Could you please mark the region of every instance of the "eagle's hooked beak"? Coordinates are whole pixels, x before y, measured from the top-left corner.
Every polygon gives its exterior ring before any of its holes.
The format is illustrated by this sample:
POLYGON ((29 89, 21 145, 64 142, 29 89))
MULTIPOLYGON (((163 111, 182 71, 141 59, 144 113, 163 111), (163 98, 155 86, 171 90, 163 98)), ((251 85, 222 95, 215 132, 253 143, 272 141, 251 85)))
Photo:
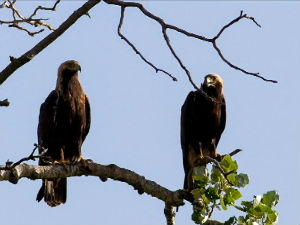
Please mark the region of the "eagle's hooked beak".
POLYGON ((79 64, 78 69, 78 71, 82 72, 81 71, 81 66, 79 64))
POLYGON ((210 86, 214 85, 214 81, 215 82, 213 78, 211 77, 206 77, 205 82, 206 86, 210 86))

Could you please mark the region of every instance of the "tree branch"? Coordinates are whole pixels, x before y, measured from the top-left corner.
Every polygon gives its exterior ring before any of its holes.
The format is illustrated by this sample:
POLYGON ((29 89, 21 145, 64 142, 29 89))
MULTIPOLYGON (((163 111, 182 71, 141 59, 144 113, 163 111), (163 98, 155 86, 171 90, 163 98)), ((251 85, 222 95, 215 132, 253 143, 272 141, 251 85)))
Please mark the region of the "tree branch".
POLYGON ((216 43, 217 39, 221 37, 222 33, 228 28, 239 21, 244 18, 252 20, 258 27, 261 27, 256 21, 253 17, 248 16, 241 11, 239 16, 227 24, 223 26, 214 38, 208 38, 185 30, 176 26, 169 24, 165 23, 163 19, 153 14, 146 9, 142 4, 135 2, 126 2, 119 0, 104 0, 107 4, 111 4, 120 6, 123 8, 129 7, 133 7, 137 8, 146 16, 154 20, 160 24, 162 28, 162 33, 167 45, 169 48, 172 54, 175 58, 181 67, 185 72, 190 82, 195 89, 200 90, 194 82, 193 82, 191 74, 180 58, 179 58, 171 44, 168 36, 166 30, 169 29, 176 31, 185 35, 191 37, 204 41, 209 42, 213 45, 213 47, 217 52, 220 57, 227 65, 248 75, 251 75, 259 78, 265 81, 270 82, 277 83, 277 81, 265 78, 258 73, 250 72, 235 65, 225 58, 221 50, 216 43))
POLYGON ((0 102, 0 106, 4 106, 8 107, 10 103, 8 100, 9 99, 5 99, 1 101, 0 102))
POLYGON ((25 177, 33 180, 36 179, 45 179, 62 178, 85 175, 86 176, 95 176, 103 178, 109 178, 123 182, 125 182, 133 187, 141 193, 146 193, 163 201, 173 206, 180 206, 184 204, 182 190, 180 190, 173 192, 161 186, 153 181, 148 180, 144 177, 132 171, 127 169, 121 168, 113 164, 107 166, 91 162, 86 161, 83 163, 79 163, 75 165, 57 165, 38 166, 23 164, 18 165, 8 170, 0 169, 0 181, 6 180, 16 184, 18 180, 25 177))
MULTIPOLYGON (((108 4, 118 5, 122 7, 120 22, 118 29, 119 36, 124 39, 143 60, 157 71, 160 71, 170 76, 173 80, 177 79, 167 72, 154 66, 154 65, 144 58, 143 56, 125 36, 121 34, 121 28, 124 15, 124 11, 126 7, 136 7, 146 16, 161 24, 163 36, 170 51, 186 74, 190 82, 195 89, 200 90, 195 83, 194 83, 190 72, 176 53, 170 42, 170 40, 167 34, 167 29, 170 29, 191 37, 204 41, 212 43, 213 47, 217 52, 222 60, 231 67, 244 73, 250 75, 257 77, 269 82, 277 83, 277 81, 264 78, 258 73, 249 72, 233 64, 225 58, 222 52, 216 43, 217 39, 221 36, 224 31, 235 23, 244 18, 252 20, 257 26, 260 26, 253 17, 249 17, 241 11, 240 16, 236 18, 222 28, 214 38, 208 38, 185 30, 170 24, 165 23, 161 18, 148 11, 142 4, 134 2, 126 2, 118 0, 103 0, 108 4)), ((14 58, 10 64, 5 69, 0 72, 0 85, 15 71, 20 67, 24 65, 61 35, 83 15, 88 15, 89 10, 102 0, 89 0, 69 17, 66 21, 61 24, 59 28, 51 33, 31 49, 18 58, 14 58)), ((31 18, 41 9, 54 10, 59 1, 57 0, 52 8, 39 7, 32 13, 31 18)), ((22 18, 22 16, 17 9, 13 14, 14 20, 18 20, 15 16, 22 18)), ((1 7, 8 7, 6 1, 1 7)), ((10 2, 12 6, 16 0, 10 2)), ((18 24, 14 24, 11 26, 18 26, 18 24)))
MULTIPOLYGON (((8 181, 16 185, 20 179, 25 178, 34 180, 37 179, 44 179, 65 178, 75 176, 97 176, 104 182, 109 178, 126 183, 131 186, 141 194, 146 193, 165 202, 164 214, 165 214, 167 225, 175 225, 176 207, 184 205, 184 200, 194 204, 194 199, 191 194, 185 190, 170 191, 170 190, 157 184, 156 182, 149 180, 133 171, 123 168, 118 167, 117 165, 111 164, 106 166, 93 162, 89 159, 77 164, 58 164, 56 163, 45 166, 37 166, 25 164, 20 164, 27 161, 45 157, 44 154, 48 149, 44 149, 40 155, 34 155, 36 149, 41 147, 37 144, 34 144, 34 148, 29 156, 22 158, 15 163, 7 161, 5 166, 0 166, 0 181, 8 181)), ((212 162, 220 166, 217 161, 209 157, 205 157, 203 160, 207 163, 212 162)), ((219 221, 209 220, 204 224, 222 224, 219 221)), ((238 149, 229 154, 235 155, 242 150, 238 149)))
POLYGON ((60 0, 56 0, 56 1, 53 6, 54 7, 46 7, 40 6, 36 7, 32 14, 28 17, 23 16, 20 11, 15 6, 15 4, 17 0, 6 0, 2 5, 1 3, 1 8, 7 8, 11 10, 12 14, 13 20, 8 21, 0 20, 0 24, 8 24, 9 27, 14 27, 21 30, 26 31, 30 36, 34 36, 34 35, 44 31, 44 29, 40 29, 39 31, 31 31, 28 29, 19 24, 25 23, 30 25, 34 27, 45 27, 52 31, 55 30, 51 25, 44 22, 45 21, 49 19, 39 18, 34 18, 34 16, 36 16, 38 11, 41 10, 55 11, 58 4, 59 4, 60 0))
POLYGON ((175 207, 171 205, 166 203, 165 205, 164 212, 166 218, 167 224, 168 225, 175 225, 176 213, 176 207, 175 207))
POLYGON ((31 49, 18 58, 14 58, 11 62, 5 69, 0 72, 0 85, 11 75, 20 67, 27 63, 28 62, 32 59, 44 49, 53 42, 61 35, 71 26, 82 16, 87 14, 90 9, 100 2, 100 0, 89 0, 89 1, 83 4, 83 5, 70 15, 70 17, 65 21, 54 31, 47 36, 37 44, 31 49))
POLYGON ((118 34, 121 38, 122 39, 135 51, 135 53, 139 55, 144 62, 145 62, 153 68, 156 72, 156 73, 161 72, 165 73, 167 75, 172 78, 173 81, 177 81, 177 78, 173 76, 168 72, 162 69, 158 68, 155 66, 143 56, 131 42, 122 34, 121 30, 123 23, 124 15, 125 11, 125 7, 122 6, 121 8, 121 12, 120 21, 118 27, 118 34))

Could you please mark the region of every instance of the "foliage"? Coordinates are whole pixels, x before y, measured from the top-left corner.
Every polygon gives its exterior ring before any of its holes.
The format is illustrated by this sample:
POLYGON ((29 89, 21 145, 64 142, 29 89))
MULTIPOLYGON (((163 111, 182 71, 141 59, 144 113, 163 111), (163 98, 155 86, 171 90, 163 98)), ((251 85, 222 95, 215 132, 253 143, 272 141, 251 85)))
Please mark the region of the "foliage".
POLYGON ((219 164, 213 164, 210 174, 206 166, 195 167, 193 171, 193 176, 194 188, 191 192, 195 200, 193 204, 194 210, 192 217, 193 221, 198 224, 204 224, 211 216, 214 208, 221 210, 226 210, 231 206, 232 206, 246 214, 243 216, 239 216, 238 218, 234 216, 225 221, 223 225, 260 225, 258 224, 267 225, 275 225, 278 221, 278 213, 273 208, 279 202, 279 194, 275 191, 269 191, 262 196, 260 195, 254 196, 253 201, 241 201, 240 206, 235 202, 242 197, 242 194, 238 188, 244 188, 249 182, 249 178, 247 174, 242 173, 238 173, 238 163, 229 155, 224 156, 219 164))

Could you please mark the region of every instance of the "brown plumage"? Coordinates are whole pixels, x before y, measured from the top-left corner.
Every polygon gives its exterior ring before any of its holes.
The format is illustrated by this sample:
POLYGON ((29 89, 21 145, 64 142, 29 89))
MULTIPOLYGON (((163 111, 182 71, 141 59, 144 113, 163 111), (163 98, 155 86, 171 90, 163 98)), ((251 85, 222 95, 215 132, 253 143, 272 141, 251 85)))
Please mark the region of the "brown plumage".
MULTIPOLYGON (((41 147, 39 152, 42 153, 43 149, 47 149, 44 155, 48 160, 40 160, 39 165, 46 165, 54 163, 65 164, 77 163, 82 160, 81 147, 89 131, 90 125, 90 106, 88 98, 82 88, 78 78, 78 71, 82 70, 78 61, 70 60, 61 64, 58 70, 58 75, 56 87, 49 95, 41 106, 40 111, 38 129, 38 142, 41 147)), ((67 190, 67 178, 59 178, 57 179, 44 179, 41 188, 38 193, 36 200, 39 201, 44 198, 45 202, 52 207, 57 206, 66 202, 67 190)))
POLYGON ((210 74, 205 77, 205 79, 199 91, 191 91, 188 95, 181 109, 181 144, 183 155, 183 163, 185 174, 184 189, 192 190, 192 170, 195 166, 199 166, 199 162, 205 156, 209 156, 217 159, 221 156, 215 151, 225 126, 226 120, 226 108, 223 90, 223 80, 218 74, 210 74))

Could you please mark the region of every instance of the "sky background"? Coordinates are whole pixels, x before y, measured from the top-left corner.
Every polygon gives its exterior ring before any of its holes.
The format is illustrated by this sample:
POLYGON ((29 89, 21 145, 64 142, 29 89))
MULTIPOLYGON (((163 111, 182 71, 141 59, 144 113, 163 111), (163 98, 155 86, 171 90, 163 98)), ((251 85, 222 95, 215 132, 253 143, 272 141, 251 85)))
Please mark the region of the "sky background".
MULTIPOLYGON (((11 103, 9 107, 0 107, 1 135, 0 165, 8 159, 15 161, 30 154, 37 139, 36 132, 40 104, 55 87, 58 67, 64 60, 75 59, 81 63, 82 71, 80 78, 83 86, 90 99, 92 112, 92 125, 82 150, 84 156, 102 164, 114 164, 134 171, 173 191, 182 188, 184 176, 180 143, 180 109, 192 86, 164 42, 159 25, 141 14, 137 9, 127 9, 123 32, 147 58, 157 66, 168 71, 178 78, 178 83, 161 73, 157 73, 140 59, 124 41, 119 38, 116 32, 121 8, 101 2, 90 11, 91 20, 85 15, 65 33, 31 61, 16 71, 0 88, 0 100, 8 98, 11 103)), ((280 218, 279 225, 300 225, 299 132, 299 84, 299 35, 299 1, 233 1, 229 2, 217 1, 143 1, 145 7, 171 24, 211 38, 227 23, 238 16, 241 10, 254 17, 263 27, 259 28, 248 20, 242 20, 226 31, 218 42, 225 56, 232 62, 252 72, 259 72, 267 78, 278 80, 278 84, 268 83, 230 68, 221 60, 210 44, 184 36, 173 31, 168 31, 174 49, 191 72, 195 82, 199 85, 207 73, 218 73, 224 78, 227 109, 227 123, 218 147, 220 154, 226 154, 240 147, 243 151, 234 157, 239 163, 239 171, 250 175, 250 184, 242 191, 244 200, 251 200, 253 196, 271 190, 277 190, 281 196, 277 208, 280 218)), ((163 212, 164 203, 145 194, 140 195, 127 184, 110 180, 104 183, 95 177, 78 177, 68 179, 68 198, 66 204, 52 209, 43 202, 37 203, 35 199, 42 180, 21 179, 17 185, 6 182, 0 182, 0 224, 26 225, 97 224, 115 225, 120 224, 166 224, 163 212)), ((9 63, 9 56, 18 57, 31 48, 50 32, 31 37, 21 31, 1 25, 0 30, 0 71, 9 63)), ((45 17, 51 18, 48 22, 57 27, 76 9, 85 1, 62 1, 56 12, 45 13, 45 17)), ((176 217, 177 225, 191 225, 192 206, 187 202, 184 207, 180 207, 176 217)), ((213 218, 222 221, 240 213, 234 209, 223 212, 215 211, 213 218)), ((18 5, 27 16, 39 2, 20 1, 18 5)), ((0 20, 11 14, 0 8, 0 20)))

